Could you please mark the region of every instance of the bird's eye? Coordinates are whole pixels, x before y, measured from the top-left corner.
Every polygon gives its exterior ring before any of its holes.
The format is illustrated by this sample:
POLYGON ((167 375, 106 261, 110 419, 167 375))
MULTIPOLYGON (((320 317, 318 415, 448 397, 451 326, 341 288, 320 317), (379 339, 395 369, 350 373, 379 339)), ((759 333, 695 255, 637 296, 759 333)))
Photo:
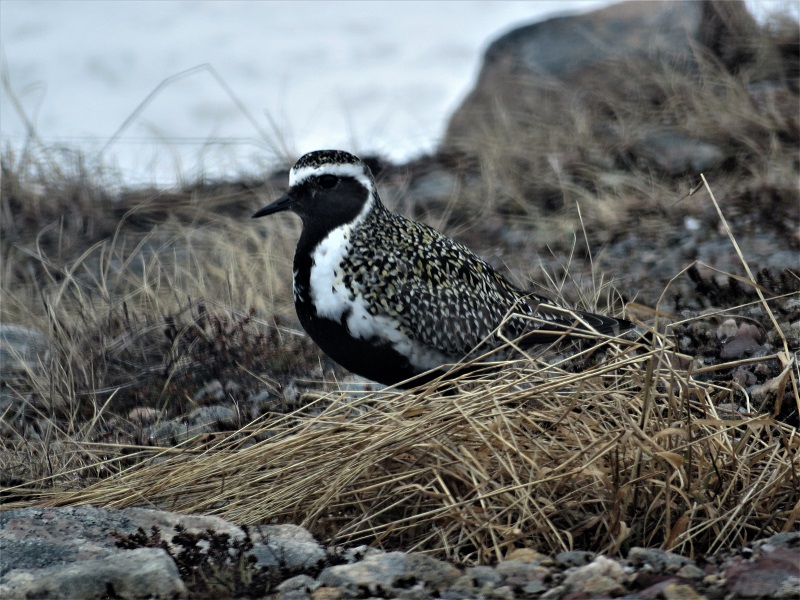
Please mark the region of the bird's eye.
POLYGON ((338 176, 327 174, 325 175, 321 175, 318 180, 321 187, 327 189, 331 189, 336 186, 339 180, 338 176))

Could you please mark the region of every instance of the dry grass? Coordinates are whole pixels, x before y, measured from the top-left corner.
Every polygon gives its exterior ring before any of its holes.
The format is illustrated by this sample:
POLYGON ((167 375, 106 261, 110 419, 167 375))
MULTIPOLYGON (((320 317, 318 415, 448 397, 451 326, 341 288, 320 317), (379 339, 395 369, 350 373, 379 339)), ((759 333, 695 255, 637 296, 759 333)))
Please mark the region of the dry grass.
POLYGON ((652 137, 664 132, 680 135, 685 146, 696 140, 716 146, 724 158, 713 170, 714 190, 729 203, 729 218, 771 222, 787 236, 797 235, 790 226, 778 224, 787 213, 797 222, 797 149, 800 139, 797 92, 798 34, 796 21, 776 19, 772 28, 753 31, 736 43, 743 45, 737 58, 726 63, 703 47, 694 48, 695 70, 633 59, 606 62, 581 75, 579 85, 543 77, 501 79, 494 104, 487 98, 462 116, 464 127, 455 122, 444 147, 458 159, 467 161, 481 176, 464 187, 460 201, 478 221, 497 213, 513 214, 520 228, 544 245, 566 251, 580 222, 576 207, 580 205, 593 247, 597 248, 629 228, 659 238, 666 227, 678 225, 688 214, 707 221, 716 219, 708 204, 685 203, 676 211, 673 204, 699 181, 697 169, 687 166, 684 173, 665 173, 649 154, 652 137))
MULTIPOLYGON (((707 62, 694 78, 668 71, 637 73, 631 64, 610 73, 590 103, 561 103, 561 89, 536 90, 557 100, 496 124, 477 148, 476 161, 460 172, 458 205, 446 207, 485 242, 515 229, 524 232, 524 243, 506 255, 513 272, 524 272, 544 246, 573 252, 578 263, 586 249, 632 231, 657 240, 689 214, 726 231, 746 274, 732 276, 751 289, 777 343, 775 355, 756 359, 780 365, 779 375, 767 381, 770 405, 757 404, 737 382, 709 374, 726 373, 753 359, 709 365, 678 352, 674 331, 752 308, 726 305, 686 319, 670 314, 666 300, 686 271, 667 284, 655 309, 638 308, 644 338, 610 340, 568 358, 549 352, 506 364, 480 378, 456 381, 457 395, 443 385, 416 392, 384 392, 357 397, 329 388, 292 413, 269 413, 230 432, 207 434, 167 448, 119 432, 141 429, 127 414, 132 407, 152 406, 168 417, 180 414, 203 381, 183 377, 203 365, 191 352, 214 336, 207 323, 234 323, 224 353, 211 344, 208 356, 224 359, 227 376, 252 390, 277 388, 264 354, 243 348, 242 335, 277 331, 272 351, 301 356, 295 332, 271 325, 272 316, 292 314, 289 272, 298 223, 289 217, 251 224, 243 220, 275 194, 261 183, 164 191, 123 191, 101 171, 69 153, 36 160, 2 156, 1 321, 35 328, 43 333, 49 351, 0 389, 0 500, 5 508, 89 503, 115 507, 141 505, 222 515, 244 525, 280 520, 303 524, 324 540, 430 552, 464 562, 492 562, 525 545, 547 553, 573 548, 623 554, 632 545, 661 547, 692 555, 739 546, 749 540, 797 527, 800 516, 800 441, 797 430, 779 418, 781 405, 799 405, 797 362, 772 309, 778 299, 762 294, 730 229, 746 234, 762 226, 791 241, 797 220, 798 122, 777 104, 755 104, 750 88, 766 58, 736 75, 707 62), (714 173, 714 188, 726 207, 692 198, 674 205, 696 182, 627 162, 643 121, 675 126, 731 150, 731 159, 714 173), (601 117, 614 123, 613 132, 592 126, 601 117), (743 402, 747 413, 723 409, 743 402)), ((585 280, 571 278, 569 263, 549 278, 556 295, 576 295, 585 280)), ((598 275, 583 304, 620 301, 598 275)))
MULTIPOLYGON (((169 220, 131 244, 123 242, 121 231, 62 268, 41 250, 28 255, 48 276, 28 286, 6 280, 3 315, 27 313, 52 342, 48 361, 20 387, 21 405, 37 414, 35 436, 17 427, 9 408, 0 420, 5 432, 2 466, 13 477, 4 481, 5 508, 89 503, 112 507, 143 505, 178 511, 218 514, 243 525, 275 521, 301 523, 324 540, 430 552, 467 563, 496 561, 516 547, 529 546, 548 553, 576 547, 616 554, 633 545, 657 546, 689 554, 712 552, 795 527, 800 511, 800 441, 796 429, 766 414, 724 412, 719 408, 742 394, 734 385, 704 382, 693 375, 734 368, 736 363, 700 366, 676 350, 670 325, 651 324, 647 339, 617 339, 555 361, 551 353, 505 364, 482 378, 458 381, 458 395, 446 395, 441 385, 415 393, 384 392, 355 398, 335 391, 322 394, 301 409, 285 415, 269 414, 230 433, 208 434, 167 449, 115 439, 115 403, 124 390, 110 375, 134 363, 117 360, 123 349, 158 355, 147 336, 181 311, 193 295, 233 314, 245 302, 260 303, 258 313, 267 313, 289 295, 268 256, 289 256, 292 232, 282 236, 280 221, 273 224, 266 238, 243 232, 240 222, 219 215, 211 225, 195 227, 169 220)), ((784 364, 773 391, 784 402, 797 402, 797 368, 785 349, 771 358, 784 364)), ((771 315, 770 298, 760 298, 764 311, 771 315)))
MULTIPOLYGON (((286 416, 253 423, 232 434, 195 439, 176 449, 127 448, 125 453, 138 452, 138 464, 77 491, 31 489, 39 505, 95 504, 112 507, 146 505, 182 512, 218 514, 239 523, 298 522, 326 540, 428 551, 464 562, 497 561, 514 548, 528 545, 549 553, 577 547, 615 554, 632 545, 657 546, 694 555, 740 545, 754 538, 794 528, 800 511, 800 440, 796 430, 765 415, 723 414, 716 407, 735 393, 730 389, 694 380, 684 365, 692 360, 675 353, 666 337, 655 335, 656 344, 610 339, 604 352, 595 347, 568 361, 551 364, 536 360, 506 363, 499 376, 460 383, 458 396, 443 395, 435 387, 419 393, 384 393, 355 398, 333 393, 318 399, 319 415, 310 406, 286 416), (580 373, 570 372, 570 362, 591 360, 590 354, 603 359, 580 373)), ((64 447, 64 453, 89 451, 108 457, 94 468, 115 470, 122 448, 101 444, 77 444, 64 447)))

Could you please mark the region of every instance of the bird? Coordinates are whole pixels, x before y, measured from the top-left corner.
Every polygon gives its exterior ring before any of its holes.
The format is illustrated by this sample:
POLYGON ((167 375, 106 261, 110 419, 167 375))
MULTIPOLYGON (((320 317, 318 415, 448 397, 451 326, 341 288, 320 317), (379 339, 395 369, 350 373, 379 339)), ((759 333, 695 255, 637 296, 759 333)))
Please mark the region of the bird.
POLYGON ((293 261, 293 299, 300 324, 326 355, 351 372, 387 386, 413 388, 453 372, 451 366, 484 350, 500 347, 505 339, 524 338, 527 347, 581 334, 616 335, 634 326, 629 321, 560 307, 541 296, 521 290, 465 246, 429 226, 391 211, 382 203, 371 170, 360 158, 343 150, 316 150, 303 155, 289 171, 289 187, 284 194, 252 215, 254 219, 289 210, 301 218, 302 227, 293 261))

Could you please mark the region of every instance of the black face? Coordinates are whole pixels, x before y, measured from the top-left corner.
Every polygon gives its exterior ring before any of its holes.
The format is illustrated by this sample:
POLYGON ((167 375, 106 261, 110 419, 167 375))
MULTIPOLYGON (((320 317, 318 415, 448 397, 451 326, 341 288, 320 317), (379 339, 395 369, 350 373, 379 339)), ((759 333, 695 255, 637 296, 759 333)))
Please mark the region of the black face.
POLYGON ((351 221, 357 216, 369 198, 370 191, 359 181, 351 176, 341 176, 325 172, 306 178, 301 184, 293 186, 283 196, 254 214, 253 219, 288 210, 300 216, 303 222, 303 237, 311 236, 316 239, 320 239, 334 228, 351 221))

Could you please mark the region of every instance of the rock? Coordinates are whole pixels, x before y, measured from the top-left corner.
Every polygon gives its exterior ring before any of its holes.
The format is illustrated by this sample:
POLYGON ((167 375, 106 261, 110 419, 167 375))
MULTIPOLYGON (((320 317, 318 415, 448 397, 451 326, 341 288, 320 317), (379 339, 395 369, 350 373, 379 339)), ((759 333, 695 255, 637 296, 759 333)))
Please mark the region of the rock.
POLYGON ((571 589, 587 592, 591 596, 611 595, 615 596, 623 594, 625 590, 624 583, 627 578, 627 574, 624 568, 617 562, 603 556, 597 556, 591 563, 568 571, 564 580, 564 585, 571 589))
POLYGON ((664 600, 704 600, 705 597, 697 592, 689 585, 672 582, 663 587, 662 594, 664 600))
MULTIPOLYGON (((118 547, 114 532, 128 536, 142 529, 149 535, 155 526, 162 538, 177 555, 181 549, 172 544, 176 524, 182 526, 188 534, 201 534, 210 530, 216 534, 226 534, 233 540, 242 540, 245 534, 242 529, 218 516, 184 515, 151 509, 133 508, 114 510, 83 506, 46 509, 33 508, 12 510, 0 513, 0 582, 19 597, 28 594, 58 598, 107 597, 111 588, 120 597, 181 597, 185 591, 177 578, 177 568, 165 550, 146 548, 130 550, 118 547), (141 580, 137 588, 121 575, 125 570, 141 580), (47 596, 51 591, 64 588, 66 595, 47 596), (137 573, 153 573, 144 578, 138 577, 137 573), (101 564, 111 565, 108 569, 98 568, 101 564), (61 579, 55 577, 59 569, 62 573, 61 579)), ((287 524, 257 527, 251 531, 252 553, 257 559, 256 566, 293 570, 315 569, 327 554, 308 532, 300 526, 287 524)))
POLYGON ((755 375, 750 368, 742 367, 738 367, 732 374, 731 379, 743 388, 755 385, 757 380, 755 375))
POLYGON ((682 567, 688 564, 693 564, 693 561, 689 558, 659 549, 633 547, 629 552, 628 557, 628 561, 635 565, 650 565, 656 572, 672 574, 676 572, 682 567))
POLYGON ((206 384, 193 395, 192 402, 195 404, 200 404, 214 402, 222 402, 225 398, 225 392, 222 384, 218 379, 214 379, 206 384))
POLYGON ((0 575, 15 569, 20 570, 45 568, 57 563, 66 563, 103 558, 126 552, 117 547, 117 538, 111 536, 112 532, 128 535, 135 533, 140 526, 149 534, 153 526, 158 528, 164 540, 169 543, 174 533, 174 527, 179 524, 187 529, 187 533, 200 533, 210 529, 218 533, 225 533, 236 539, 241 539, 245 534, 240 528, 218 517, 185 515, 150 509, 132 508, 121 510, 105 509, 89 506, 44 509, 36 508, 17 509, 0 513, 0 549, 3 559, 0 563, 0 575))
POLYGON ((305 574, 301 574, 290 578, 279 584, 276 588, 282 599, 306 597, 320 586, 315 579, 305 574))
POLYGON ((563 585, 559 585, 550 588, 539 596, 539 600, 559 600, 564 597, 567 592, 567 588, 563 585))
POLYGON ((343 553, 343 557, 346 563, 350 564, 361 561, 366 557, 372 555, 381 555, 386 553, 382 550, 365 545, 358 546, 346 549, 343 553))
POLYGON ((485 596, 486 598, 490 598, 494 600, 514 600, 516 597, 512 588, 508 586, 501 586, 494 589, 488 590, 486 591, 485 596))
POLYGON ((478 587, 478 581, 467 572, 456 579, 447 591, 451 594, 455 592, 456 594, 466 593, 475 594, 476 587, 478 587))
MULTIPOLYGON (((692 78, 698 70, 698 46, 732 67, 747 59, 746 40, 757 34, 758 26, 742 1, 661 2, 621 2, 589 13, 563 16, 517 28, 494 41, 487 49, 476 85, 453 115, 439 150, 441 156, 477 155, 479 149, 497 142, 499 131, 518 132, 546 126, 563 118, 565 107, 572 113, 592 114, 591 134, 604 140, 604 147, 618 148, 616 157, 605 154, 594 156, 600 166, 610 167, 616 162, 626 162, 631 158, 674 176, 705 171, 719 165, 732 155, 730 150, 666 123, 655 129, 650 119, 640 123, 620 121, 602 109, 608 98, 594 98, 597 80, 607 82, 610 77, 618 77, 622 96, 648 93, 630 82, 637 73, 662 70, 665 66, 692 78), (621 91, 626 86, 630 86, 630 94, 621 91), (621 75, 626 68, 630 77, 621 75)), ((772 89, 763 93, 753 89, 753 94, 771 106, 785 105, 770 100, 782 96, 772 89)), ((550 161, 569 163, 574 157, 560 156, 556 145, 550 161)))
POLYGON ((195 435, 209 431, 216 431, 222 428, 235 427, 240 417, 236 409, 230 406, 222 404, 215 404, 215 405, 199 407, 191 412, 187 418, 189 435, 195 435))
POLYGON ((496 572, 502 576, 506 582, 519 585, 523 585, 527 582, 540 580, 550 573, 548 569, 537 564, 525 561, 515 560, 506 560, 498 563, 495 568, 496 572))
POLYGON ((557 564, 563 567, 571 567, 582 566, 590 563, 595 556, 595 553, 586 551, 569 551, 565 552, 562 552, 556 555, 556 560, 557 564))
POLYGON ((29 371, 39 372, 42 361, 46 360, 48 349, 47 339, 43 333, 35 329, 14 325, 0 324, 0 378, 7 379, 15 373, 29 371))
POLYGON ((343 591, 337 588, 325 587, 319 587, 311 595, 312 600, 338 600, 347 597, 343 591))
POLYGON ((800 597, 800 549, 775 547, 757 558, 751 563, 736 559, 725 571, 730 589, 735 593, 737 598, 795 598, 800 597))
POLYGON ((739 358, 752 355, 762 346, 752 338, 747 336, 736 336, 721 346, 720 354, 720 358, 726 360, 739 358))
POLYGON ((694 564, 686 564, 677 571, 676 574, 680 578, 692 580, 701 580, 705 576, 705 572, 694 564))
POLYGON ((43 598, 71 600, 78 598, 87 600, 113 597, 125 599, 152 598, 177 598, 186 596, 186 588, 179 575, 176 565, 163 549, 141 548, 117 554, 112 560, 104 558, 86 560, 29 570, 11 570, 0 579, 0 598, 43 598))
MULTIPOLYGON (((328 567, 314 577, 327 553, 305 528, 289 524, 254 527, 249 531, 258 566, 269 567, 271 575, 295 575, 264 592, 285 600, 333 600, 367 595, 413 599, 465 600, 473 598, 510 599, 524 595, 553 600, 574 600, 622 596, 643 599, 666 599, 714 597, 760 598, 795 598, 800 588, 800 532, 776 534, 734 554, 706 561, 703 571, 691 559, 657 549, 632 548, 626 562, 579 551, 563 553, 554 559, 524 548, 508 554, 517 558, 502 561, 494 567, 481 565, 462 570, 423 554, 381 551, 364 546, 335 554, 352 564, 328 567)), ((140 527, 149 534, 154 526, 169 545, 176 524, 183 526, 189 534, 204 534, 209 530, 241 541, 245 534, 240 527, 217 517, 178 514, 142 508, 114 510, 85 506, 81 507, 16 509, 0 513, 0 597, 99 598, 181 598, 194 593, 181 582, 175 562, 163 548, 122 549, 110 533, 134 534, 140 527)), ((171 551, 178 557, 180 547, 172 546, 171 551)))
POLYGON ((522 589, 523 593, 532 595, 536 594, 540 594, 544 592, 548 589, 547 585, 541 581, 531 581, 525 585, 522 589))
POLYGON ((800 532, 795 531, 793 532, 784 532, 776 534, 766 539, 755 542, 754 547, 764 552, 772 552, 775 548, 800 549, 800 532))
POLYGON ((257 559, 256 567, 278 567, 288 569, 308 569, 316 567, 326 556, 325 551, 308 531, 302 527, 290 524, 260 526, 251 531, 251 538, 255 543, 251 552, 257 559))
POLYGON ((437 560, 426 555, 414 553, 391 552, 383 554, 366 556, 361 562, 350 565, 341 565, 329 567, 322 571, 317 580, 321 585, 331 587, 342 587, 356 590, 361 589, 368 590, 371 595, 396 594, 412 586, 420 585, 429 590, 435 590, 448 586, 456 581, 461 574, 460 570, 447 563, 437 560))
POLYGON ((533 561, 541 562, 546 560, 550 560, 549 557, 529 548, 519 548, 512 551, 506 556, 506 560, 516 560, 524 562, 535 562, 533 561))
POLYGON ((407 193, 409 198, 413 198, 418 202, 422 202, 425 206, 429 206, 435 202, 443 203, 448 201, 457 196, 458 192, 458 179, 451 171, 443 170, 433 170, 422 174, 412 180, 407 193))
POLYGON ((675 176, 686 173, 698 173, 706 171, 720 164, 730 155, 715 144, 690 137, 676 130, 667 129, 660 131, 640 134, 630 147, 630 151, 640 159, 655 166, 669 175, 675 176))
POLYGON ((488 566, 474 566, 476 567, 471 567, 466 570, 466 576, 470 577, 474 582, 475 587, 481 588, 485 586, 495 587, 503 581, 503 576, 493 568, 488 566))
POLYGON ((302 395, 300 386, 298 385, 296 381, 292 380, 293 381, 288 382, 282 391, 283 391, 283 397, 286 404, 290 406, 297 405, 299 402, 302 395))
POLYGON ((131 421, 140 425, 150 425, 156 422, 162 415, 161 411, 150 407, 142 406, 133 409, 127 414, 126 418, 131 421))
POLYGON ((720 355, 722 359, 731 359, 754 354, 761 346, 760 342, 763 337, 761 330, 756 326, 746 322, 737 325, 735 319, 727 319, 717 328, 717 338, 723 343, 720 355))
POLYGON ((178 444, 205 433, 236 429, 240 420, 240 415, 235 408, 221 404, 202 406, 195 409, 188 415, 184 417, 179 417, 155 424, 147 428, 149 437, 160 445, 165 444, 178 444))
POLYGON ((727 319, 721 323, 717 329, 716 333, 717 339, 721 342, 725 342, 735 336, 738 329, 738 325, 734 319, 727 319))

